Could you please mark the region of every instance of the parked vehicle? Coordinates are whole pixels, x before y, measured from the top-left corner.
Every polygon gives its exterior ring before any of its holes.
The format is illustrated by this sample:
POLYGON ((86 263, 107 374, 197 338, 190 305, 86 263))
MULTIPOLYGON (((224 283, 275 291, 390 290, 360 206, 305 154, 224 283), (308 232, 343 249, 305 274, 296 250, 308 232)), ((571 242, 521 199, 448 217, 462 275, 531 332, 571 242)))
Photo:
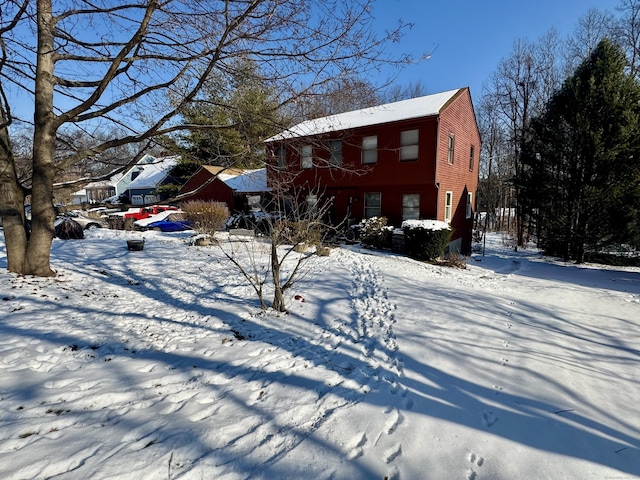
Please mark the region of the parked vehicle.
POLYGON ((136 220, 144 219, 162 212, 170 210, 177 211, 178 209, 177 207, 168 205, 154 205, 152 206, 143 207, 137 208, 130 208, 124 215, 124 219, 132 218, 136 220))
POLYGON ((108 225, 103 219, 90 217, 81 214, 81 213, 73 211, 68 211, 70 212, 65 212, 58 215, 57 218, 69 218, 73 220, 77 223, 84 229, 102 228, 106 228, 108 225))
POLYGON ((134 228, 142 230, 155 230, 165 232, 172 232, 189 230, 193 228, 192 223, 184 218, 184 212, 177 210, 167 210, 154 215, 134 222, 134 228))

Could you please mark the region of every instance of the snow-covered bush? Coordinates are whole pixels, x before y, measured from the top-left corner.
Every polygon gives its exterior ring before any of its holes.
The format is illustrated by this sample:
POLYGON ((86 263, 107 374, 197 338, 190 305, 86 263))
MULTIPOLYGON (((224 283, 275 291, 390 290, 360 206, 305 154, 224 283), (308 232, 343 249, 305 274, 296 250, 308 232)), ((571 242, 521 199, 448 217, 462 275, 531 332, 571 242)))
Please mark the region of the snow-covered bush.
POLYGON ((450 241, 453 232, 449 224, 440 221, 432 220, 405 220, 402 225, 405 237, 405 252, 410 256, 417 259, 432 261, 441 257, 450 241))
POLYGON ((360 231, 361 236, 360 239, 361 244, 367 247, 379 249, 390 249, 392 245, 392 236, 394 228, 393 226, 387 226, 387 217, 373 217, 368 219, 362 220, 360 231))

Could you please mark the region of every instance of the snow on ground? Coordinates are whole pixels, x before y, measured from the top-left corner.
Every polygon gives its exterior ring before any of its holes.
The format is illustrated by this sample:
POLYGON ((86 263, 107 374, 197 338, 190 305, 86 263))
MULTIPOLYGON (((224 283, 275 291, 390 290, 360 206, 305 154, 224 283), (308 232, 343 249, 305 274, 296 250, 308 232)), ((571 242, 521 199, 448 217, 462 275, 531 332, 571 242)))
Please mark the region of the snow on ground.
MULTIPOLYGON (((258 479, 623 479, 640 478, 640 269, 578 266, 544 258, 531 249, 516 253, 502 246, 499 236, 489 237, 486 256, 473 255, 466 270, 427 265, 398 255, 352 247, 333 249, 329 257, 316 257, 311 269, 287 296, 290 314, 261 313, 255 295, 216 247, 189 247, 185 234, 147 233, 144 251, 128 252, 125 240, 140 234, 95 229, 83 240, 53 241, 52 262, 59 276, 45 280, 8 274, 4 242, 0 246, 0 479, 258 479)), ((258 243, 240 242, 234 246, 239 257, 246 245, 261 249, 258 243)))

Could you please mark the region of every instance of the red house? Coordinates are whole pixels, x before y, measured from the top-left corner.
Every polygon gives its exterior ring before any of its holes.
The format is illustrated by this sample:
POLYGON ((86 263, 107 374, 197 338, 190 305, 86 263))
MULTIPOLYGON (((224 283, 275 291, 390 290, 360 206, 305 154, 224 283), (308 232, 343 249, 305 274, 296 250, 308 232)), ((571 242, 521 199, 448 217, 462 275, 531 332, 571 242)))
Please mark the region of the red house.
POLYGON ((179 192, 182 202, 194 200, 213 201, 226 203, 230 211, 245 211, 253 209, 260 209, 263 195, 268 192, 265 169, 249 170, 243 170, 218 166, 201 166, 181 188, 179 192))
POLYGON ((313 202, 319 194, 333 201, 332 222, 338 223, 347 217, 358 220, 375 216, 386 216, 391 224, 398 226, 406 219, 433 219, 449 222, 454 232, 449 250, 468 254, 471 250, 474 204, 478 180, 478 165, 481 142, 469 89, 463 88, 440 93, 316 119, 303 122, 267 140, 269 181, 276 182, 286 178, 297 190, 306 192, 308 202, 313 202))

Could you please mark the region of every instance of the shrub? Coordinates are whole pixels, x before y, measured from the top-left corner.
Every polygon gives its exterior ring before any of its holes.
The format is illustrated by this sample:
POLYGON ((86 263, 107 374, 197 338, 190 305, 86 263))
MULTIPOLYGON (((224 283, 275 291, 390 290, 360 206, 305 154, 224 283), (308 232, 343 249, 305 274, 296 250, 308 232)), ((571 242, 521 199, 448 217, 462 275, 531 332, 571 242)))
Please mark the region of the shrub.
POLYGON ((409 220, 402 223, 405 238, 405 252, 411 257, 421 260, 433 261, 441 257, 444 253, 453 233, 450 227, 447 223, 433 220, 409 220))
POLYGON ((442 263, 442 265, 460 269, 467 269, 467 257, 464 256, 457 253, 452 253, 447 255, 445 259, 442 263))
POLYGON ((362 245, 373 248, 380 249, 390 249, 392 245, 393 226, 387 226, 387 218, 383 217, 373 217, 362 221, 360 232, 360 241, 362 245))
POLYGON ((227 205, 221 202, 207 201, 201 201, 195 200, 182 203, 181 208, 185 213, 187 220, 191 221, 195 230, 201 233, 212 235, 223 228, 229 216, 229 211, 227 205))

